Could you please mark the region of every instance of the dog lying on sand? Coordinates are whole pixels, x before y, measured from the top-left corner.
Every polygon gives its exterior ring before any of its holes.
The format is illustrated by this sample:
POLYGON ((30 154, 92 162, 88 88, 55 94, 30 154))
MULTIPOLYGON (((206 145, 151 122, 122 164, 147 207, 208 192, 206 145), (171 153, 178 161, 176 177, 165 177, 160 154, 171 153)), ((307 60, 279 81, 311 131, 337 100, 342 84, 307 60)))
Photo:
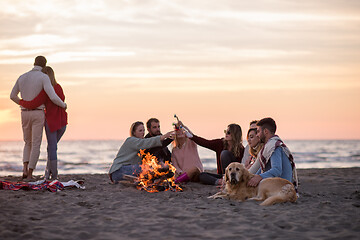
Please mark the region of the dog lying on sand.
POLYGON ((248 181, 255 175, 252 174, 245 168, 243 164, 236 162, 232 162, 234 163, 229 164, 225 171, 224 182, 225 180, 225 187, 223 191, 219 192, 213 195, 208 198, 217 199, 219 198, 224 199, 237 200, 242 201, 249 200, 264 201, 259 205, 265 206, 272 205, 277 203, 288 202, 295 202, 297 199, 296 191, 292 183, 285 179, 276 177, 274 178, 267 178, 262 180, 257 187, 251 187, 247 186, 248 181))

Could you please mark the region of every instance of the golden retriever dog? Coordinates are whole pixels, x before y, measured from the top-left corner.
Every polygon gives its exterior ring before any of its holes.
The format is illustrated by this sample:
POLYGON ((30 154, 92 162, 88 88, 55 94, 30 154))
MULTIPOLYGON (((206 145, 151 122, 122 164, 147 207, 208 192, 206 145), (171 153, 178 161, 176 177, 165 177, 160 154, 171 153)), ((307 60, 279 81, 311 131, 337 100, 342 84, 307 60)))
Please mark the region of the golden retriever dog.
POLYGON ((277 203, 288 202, 294 202, 298 199, 294 187, 292 183, 285 179, 276 177, 274 178, 267 178, 262 180, 257 187, 251 187, 247 186, 248 181, 255 175, 252 174, 245 168, 243 164, 237 162, 233 162, 226 167, 224 179, 225 183, 225 187, 223 191, 218 193, 208 198, 218 199, 218 198, 234 200, 244 201, 248 199, 250 200, 263 201, 260 205, 265 206, 272 205, 277 203))

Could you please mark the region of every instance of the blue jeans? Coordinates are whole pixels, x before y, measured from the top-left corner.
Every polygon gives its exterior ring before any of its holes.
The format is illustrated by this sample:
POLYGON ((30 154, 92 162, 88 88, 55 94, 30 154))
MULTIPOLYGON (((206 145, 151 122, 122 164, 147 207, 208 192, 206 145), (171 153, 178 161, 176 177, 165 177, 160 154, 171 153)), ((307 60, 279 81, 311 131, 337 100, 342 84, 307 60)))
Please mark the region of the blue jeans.
POLYGON ((111 177, 112 181, 116 183, 117 182, 121 180, 125 180, 123 178, 124 175, 128 175, 137 176, 140 174, 141 170, 141 169, 140 165, 136 164, 134 165, 125 165, 123 166, 119 169, 111 174, 111 177))
POLYGON ((64 133, 66 129, 66 126, 65 126, 60 129, 53 132, 51 132, 46 121, 45 122, 45 130, 48 144, 47 149, 48 156, 48 160, 57 160, 57 144, 60 140, 64 133))

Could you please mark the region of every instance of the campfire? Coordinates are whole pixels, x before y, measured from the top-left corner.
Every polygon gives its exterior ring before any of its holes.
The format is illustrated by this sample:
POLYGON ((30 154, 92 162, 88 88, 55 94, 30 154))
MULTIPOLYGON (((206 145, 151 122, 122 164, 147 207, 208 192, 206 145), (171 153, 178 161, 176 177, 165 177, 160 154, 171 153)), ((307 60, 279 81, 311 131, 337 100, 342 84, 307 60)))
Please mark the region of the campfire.
POLYGON ((142 157, 142 161, 141 168, 142 170, 139 176, 135 180, 136 186, 138 190, 144 190, 148 192, 152 192, 167 191, 169 190, 177 192, 178 191, 182 191, 181 187, 175 183, 175 174, 176 168, 168 162, 160 164, 157 160, 157 158, 149 153, 145 153, 144 150, 140 150, 139 156, 142 157))

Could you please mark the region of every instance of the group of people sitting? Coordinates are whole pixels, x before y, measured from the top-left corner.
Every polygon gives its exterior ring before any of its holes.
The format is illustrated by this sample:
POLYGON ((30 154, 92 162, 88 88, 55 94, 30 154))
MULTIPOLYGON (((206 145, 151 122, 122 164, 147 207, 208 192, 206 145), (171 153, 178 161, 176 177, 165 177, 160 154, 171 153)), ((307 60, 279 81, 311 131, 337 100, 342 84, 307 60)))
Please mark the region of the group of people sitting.
POLYGON ((160 124, 159 120, 155 118, 150 118, 146 124, 148 133, 145 137, 145 128, 143 122, 136 122, 131 125, 130 130, 130 135, 121 146, 114 160, 109 172, 110 179, 114 184, 124 179, 125 175, 139 176, 141 169, 141 159, 138 153, 142 149, 156 157, 160 163, 170 162, 176 168, 175 177, 175 183, 192 181, 199 182, 210 185, 223 185, 223 175, 227 166, 232 162, 238 162, 243 163, 248 170, 255 175, 249 182, 249 186, 257 186, 262 179, 272 177, 280 177, 295 183, 295 187, 297 187, 297 179, 296 170, 292 154, 281 139, 275 134, 276 130, 276 122, 271 118, 264 118, 258 121, 251 121, 247 136, 248 145, 244 148, 242 140, 242 128, 237 124, 229 124, 224 132, 225 136, 222 138, 209 140, 196 135, 186 126, 180 121, 175 124, 175 130, 162 134, 160 130, 160 124), (216 153, 217 169, 217 173, 205 172, 200 158, 198 152, 197 145, 212 150, 216 153), (168 150, 168 144, 173 143, 172 153, 168 150))

